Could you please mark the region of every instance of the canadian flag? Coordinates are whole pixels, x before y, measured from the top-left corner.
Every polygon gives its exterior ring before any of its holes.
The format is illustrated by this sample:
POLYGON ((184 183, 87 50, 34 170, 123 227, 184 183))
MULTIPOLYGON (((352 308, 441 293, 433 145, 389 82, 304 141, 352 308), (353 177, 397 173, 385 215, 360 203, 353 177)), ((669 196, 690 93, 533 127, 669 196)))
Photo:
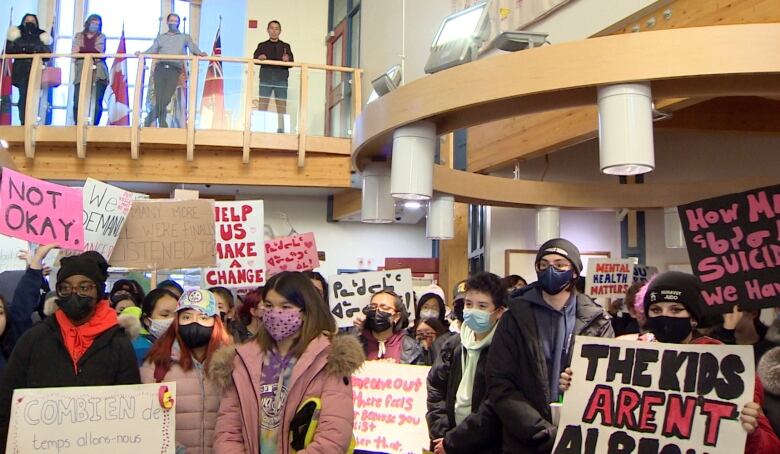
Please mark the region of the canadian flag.
MULTIPOLYGON (((227 128, 225 119, 224 102, 224 85, 222 61, 210 61, 208 67, 202 94, 200 127, 204 129, 223 129, 227 128)), ((221 56, 221 25, 217 32, 213 46, 212 53, 213 56, 221 56)))
MULTIPOLYGON (((130 113, 128 88, 127 69, 127 62, 125 57, 118 57, 113 60, 110 72, 110 91, 108 101, 108 124, 115 126, 128 126, 130 113)), ((116 54, 126 54, 125 36, 123 28, 116 54)))

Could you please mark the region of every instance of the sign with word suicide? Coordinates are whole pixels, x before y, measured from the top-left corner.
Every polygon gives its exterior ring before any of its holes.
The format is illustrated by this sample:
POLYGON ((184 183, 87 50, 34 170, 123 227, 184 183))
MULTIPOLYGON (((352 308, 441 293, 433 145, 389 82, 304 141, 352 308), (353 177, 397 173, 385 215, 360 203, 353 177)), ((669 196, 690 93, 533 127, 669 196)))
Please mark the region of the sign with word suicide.
POLYGON ((573 376, 570 389, 565 393, 554 454, 625 452, 670 452, 694 454, 732 454, 744 451, 746 436, 738 417, 746 403, 752 402, 755 380, 753 350, 751 346, 701 345, 654 343, 577 336, 571 366, 573 376))
POLYGON ((84 212, 83 216, 85 249, 98 252, 106 258, 110 258, 123 226, 130 212, 134 196, 132 192, 125 191, 119 188, 88 177, 83 190, 83 200, 84 212))
POLYGON ((330 295, 329 299, 332 313, 336 319, 338 328, 353 326, 355 319, 370 302, 372 295, 382 290, 392 291, 401 297, 409 313, 410 320, 414 320, 414 298, 411 269, 407 269, 335 275, 329 278, 330 288, 330 295))
POLYGON ((215 219, 217 268, 203 269, 203 279, 206 286, 221 286, 229 288, 238 288, 257 287, 263 284, 265 280, 265 257, 263 248, 264 230, 264 210, 262 201, 241 201, 239 202, 216 202, 214 207, 215 219))
POLYGON ((176 384, 172 382, 138 385, 58 388, 18 389, 14 390, 7 444, 7 453, 99 454, 175 453, 175 408, 169 406, 175 403, 176 384), (163 395, 169 399, 164 403, 163 395))
POLYGON ((427 410, 427 394, 426 381, 430 367, 397 364, 381 361, 367 361, 352 377, 354 409, 354 432, 357 449, 377 452, 397 454, 420 453, 422 449, 429 447, 428 429, 425 417, 427 410))
POLYGON ((622 298, 634 280, 634 263, 629 259, 593 259, 588 261, 588 266, 586 280, 586 294, 592 297, 622 298))
POLYGON ((734 305, 738 304, 743 311, 780 305, 780 281, 777 277, 780 272, 780 184, 730 195, 696 202, 679 207, 679 214, 693 271, 703 284, 703 314, 714 314, 731 312, 734 305))
POLYGON ((28 242, 20 239, 9 237, 4 235, 0 235, 0 272, 14 270, 26 270, 27 262, 18 258, 20 251, 28 251, 28 242))
POLYGON ((273 239, 265 241, 266 270, 269 277, 283 271, 305 271, 312 270, 319 267, 319 261, 316 241, 313 233, 303 233, 305 234, 273 239))
POLYGON ((39 180, 5 168, 0 186, 0 233, 39 244, 50 244, 55 243, 61 247, 80 251, 84 249, 84 231, 82 219, 83 202, 81 189, 63 186, 39 180))

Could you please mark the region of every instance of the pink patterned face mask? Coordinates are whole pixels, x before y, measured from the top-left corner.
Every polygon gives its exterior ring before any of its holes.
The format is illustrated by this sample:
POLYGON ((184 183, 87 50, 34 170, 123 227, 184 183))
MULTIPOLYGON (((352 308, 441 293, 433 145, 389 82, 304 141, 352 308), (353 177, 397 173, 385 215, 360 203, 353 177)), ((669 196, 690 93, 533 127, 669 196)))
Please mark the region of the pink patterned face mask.
POLYGON ((278 342, 288 338, 299 331, 303 323, 301 311, 293 309, 285 309, 273 308, 271 309, 265 309, 262 319, 265 327, 268 332, 273 339, 278 342))

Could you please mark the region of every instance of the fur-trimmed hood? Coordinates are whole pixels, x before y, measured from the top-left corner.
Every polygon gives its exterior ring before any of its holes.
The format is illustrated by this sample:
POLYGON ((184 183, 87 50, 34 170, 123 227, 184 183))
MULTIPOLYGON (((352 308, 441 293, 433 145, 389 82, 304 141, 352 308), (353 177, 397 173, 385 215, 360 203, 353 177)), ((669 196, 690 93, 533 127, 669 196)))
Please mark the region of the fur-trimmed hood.
POLYGON ((760 361, 757 369, 757 373, 764 387, 765 391, 770 393, 776 396, 780 396, 780 347, 775 347, 764 354, 760 361))

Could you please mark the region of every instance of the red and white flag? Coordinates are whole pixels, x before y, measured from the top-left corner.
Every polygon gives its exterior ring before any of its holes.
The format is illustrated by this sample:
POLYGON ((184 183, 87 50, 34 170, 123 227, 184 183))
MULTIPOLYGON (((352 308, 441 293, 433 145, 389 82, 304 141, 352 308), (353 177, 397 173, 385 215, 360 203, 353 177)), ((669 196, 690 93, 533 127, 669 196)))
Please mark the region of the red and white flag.
MULTIPOLYGON (((114 126, 129 126, 130 109, 128 89, 127 66, 127 62, 125 57, 116 57, 113 62, 110 71, 110 91, 108 99, 108 124, 114 126)), ((123 29, 116 54, 126 54, 125 36, 123 29)))
MULTIPOLYGON (((224 85, 222 61, 210 61, 208 67, 202 95, 200 126, 203 129, 227 129, 224 106, 224 85)), ((212 56, 221 56, 221 24, 213 45, 212 56)))

